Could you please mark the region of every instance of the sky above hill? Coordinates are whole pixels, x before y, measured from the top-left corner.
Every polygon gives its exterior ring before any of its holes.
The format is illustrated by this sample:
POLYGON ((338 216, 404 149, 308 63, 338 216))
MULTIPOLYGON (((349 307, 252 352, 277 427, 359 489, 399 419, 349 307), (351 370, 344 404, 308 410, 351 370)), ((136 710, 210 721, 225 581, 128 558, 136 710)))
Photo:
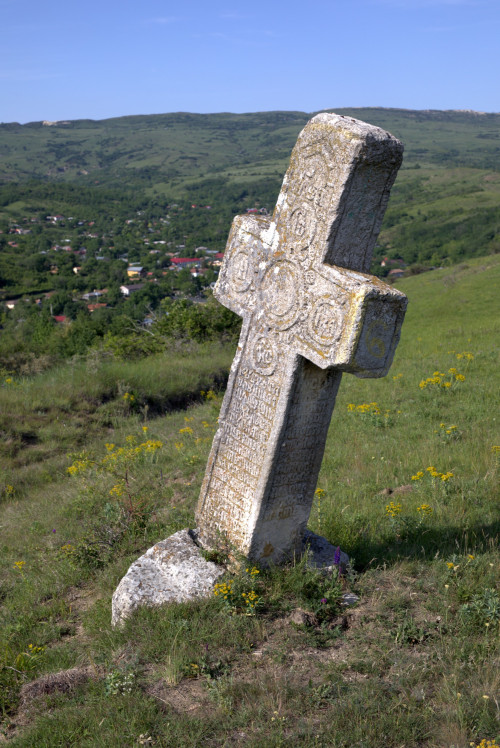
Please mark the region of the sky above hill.
POLYGON ((344 107, 377 106, 416 109, 470 109, 489 112, 500 112, 500 0, 259 0, 239 4, 225 0, 55 0, 0 0, 0 122, 78 119, 180 111, 199 112, 289 110, 314 111, 344 107))

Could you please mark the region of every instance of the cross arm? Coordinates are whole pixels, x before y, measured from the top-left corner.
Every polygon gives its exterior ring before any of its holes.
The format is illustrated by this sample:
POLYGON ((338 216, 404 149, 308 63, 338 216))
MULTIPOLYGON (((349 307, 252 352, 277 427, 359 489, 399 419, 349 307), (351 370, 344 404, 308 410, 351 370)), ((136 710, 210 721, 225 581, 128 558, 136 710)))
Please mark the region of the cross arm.
POLYGON ((298 352, 321 368, 333 368, 353 373, 362 378, 382 377, 386 375, 392 363, 407 305, 407 298, 403 293, 374 276, 337 267, 323 265, 309 290, 307 322, 300 327, 296 334, 298 352))
POLYGON ((271 222, 269 218, 262 216, 254 216, 238 215, 233 220, 225 251, 224 260, 214 292, 215 296, 219 302, 240 316, 244 318, 255 309, 257 302, 257 292, 259 277, 259 262, 263 261, 266 253, 262 239, 262 235, 269 227, 271 222))

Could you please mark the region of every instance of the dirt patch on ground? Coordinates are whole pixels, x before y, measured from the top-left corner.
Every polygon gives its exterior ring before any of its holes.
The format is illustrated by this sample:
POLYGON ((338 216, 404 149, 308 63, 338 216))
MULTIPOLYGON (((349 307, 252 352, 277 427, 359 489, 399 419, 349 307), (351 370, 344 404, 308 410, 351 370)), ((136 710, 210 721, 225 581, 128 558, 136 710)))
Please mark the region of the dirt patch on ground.
MULTIPOLYGON (((264 639, 250 651, 242 652, 231 664, 230 669, 210 678, 184 678, 176 686, 163 679, 154 679, 146 688, 146 692, 166 708, 182 714, 201 715, 208 709, 217 709, 227 698, 241 702, 258 700, 271 713, 282 710, 283 692, 304 692, 323 683, 325 670, 329 663, 344 659, 346 644, 344 636, 320 648, 304 640, 304 634, 313 638, 321 630, 314 614, 297 608, 292 613, 269 622, 264 639)), ((345 631, 348 627, 350 616, 342 615, 333 622, 345 631)), ((246 736, 240 732, 236 732, 233 742, 243 741, 246 736)))
POLYGON ((87 682, 91 679, 99 677, 99 673, 97 669, 89 666, 80 668, 73 668, 55 673, 46 674, 33 681, 22 686, 20 693, 20 711, 27 708, 33 701, 41 697, 55 693, 69 693, 87 682))
POLYGON ((205 679, 184 679, 182 682, 174 686, 169 685, 166 681, 160 680, 153 683, 146 689, 146 692, 165 706, 173 710, 178 713, 184 713, 195 714, 204 712, 211 702, 207 691, 205 679))
POLYGON ((71 694, 80 687, 84 686, 91 680, 101 678, 102 674, 97 667, 85 666, 87 667, 73 668, 55 673, 46 674, 22 686, 20 692, 20 700, 18 709, 8 727, 9 731, 7 735, 0 735, 0 742, 12 739, 21 730, 32 723, 33 719, 40 710, 41 701, 59 694, 71 694))
POLYGON ((71 613, 71 617, 74 623, 74 631, 77 638, 83 641, 88 640, 88 636, 86 635, 82 621, 82 614, 86 613, 101 597, 92 587, 71 587, 66 594, 65 598, 70 607, 71 613))

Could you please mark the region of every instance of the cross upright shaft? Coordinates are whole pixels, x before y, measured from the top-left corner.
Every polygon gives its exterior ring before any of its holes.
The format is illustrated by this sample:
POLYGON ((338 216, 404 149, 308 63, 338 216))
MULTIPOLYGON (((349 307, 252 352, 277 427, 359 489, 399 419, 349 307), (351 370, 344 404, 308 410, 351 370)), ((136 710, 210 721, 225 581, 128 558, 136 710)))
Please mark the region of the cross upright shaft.
POLYGON ((386 375, 392 361, 406 307, 406 296, 367 273, 393 182, 402 159, 402 144, 387 132, 354 119, 322 113, 313 118, 300 134, 271 220, 252 216, 235 217, 215 293, 220 302, 243 317, 243 326, 196 511, 200 543, 211 548, 223 537, 245 556, 262 563, 279 563, 299 551, 309 515, 342 370, 369 377, 386 375))

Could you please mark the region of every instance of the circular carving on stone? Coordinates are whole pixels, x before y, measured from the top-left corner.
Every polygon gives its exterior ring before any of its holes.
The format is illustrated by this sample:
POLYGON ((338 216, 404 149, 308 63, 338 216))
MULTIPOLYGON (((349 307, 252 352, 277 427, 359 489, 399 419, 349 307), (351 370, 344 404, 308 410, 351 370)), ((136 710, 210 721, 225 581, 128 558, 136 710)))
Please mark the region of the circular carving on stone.
POLYGON ((268 266, 263 275, 260 288, 260 298, 268 323, 276 328, 283 330, 294 324, 300 311, 302 295, 300 283, 301 275, 299 268, 288 260, 279 260, 268 266))
POLYGON ((311 312, 309 319, 309 330, 314 340, 323 346, 330 346, 340 338, 341 330, 341 315, 337 304, 327 299, 322 299, 316 303, 311 312))
POLYGON ((264 335, 259 335, 254 342, 252 350, 252 357, 254 366, 257 371, 264 375, 270 375, 274 372, 277 360, 277 355, 275 342, 264 335))
POLYGON ((232 268, 231 270, 234 290, 240 293, 247 290, 251 285, 253 273, 252 272, 252 264, 249 252, 243 250, 239 250, 233 255, 232 262, 232 268))

